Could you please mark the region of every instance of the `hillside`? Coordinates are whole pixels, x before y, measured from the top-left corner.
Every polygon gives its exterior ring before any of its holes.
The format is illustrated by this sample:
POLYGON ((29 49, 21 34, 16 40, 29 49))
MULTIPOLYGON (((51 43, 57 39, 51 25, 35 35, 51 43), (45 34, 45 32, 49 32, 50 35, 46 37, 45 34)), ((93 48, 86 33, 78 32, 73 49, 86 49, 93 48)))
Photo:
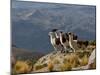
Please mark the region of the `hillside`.
MULTIPOLYGON (((56 51, 53 51, 45 55, 40 57, 41 58, 36 59, 35 55, 33 58, 29 58, 24 60, 19 60, 18 58, 15 62, 12 57, 12 61, 13 62, 12 66, 13 64, 12 69, 12 73, 13 75, 17 74, 30 73, 34 73, 49 72, 57 72, 68 71, 79 70, 94 69, 96 68, 96 57, 95 52, 96 54, 95 50, 97 48, 93 45, 89 45, 88 47, 83 50, 82 49, 76 50, 76 52, 75 53, 71 52, 67 53, 61 53, 60 51, 54 52, 56 51)), ((19 55, 23 53, 20 53, 20 54, 18 53, 15 54, 21 56, 19 55)), ((17 50, 16 48, 13 49, 17 50)), ((25 52, 24 54, 26 54, 25 52)), ((32 55, 34 55, 33 53, 32 55)))
POLYGON ((94 63, 91 63, 91 58, 93 58, 96 56, 92 56, 90 59, 91 54, 94 49, 95 52, 95 48, 91 47, 90 48, 88 47, 87 49, 83 51, 84 50, 78 50, 74 53, 61 53, 60 51, 56 52, 52 52, 46 55, 41 58, 35 63, 34 68, 32 73, 37 72, 52 72, 65 71, 78 70, 91 69, 95 69, 96 68, 95 64, 96 66, 96 62, 94 58, 92 61, 94 63), (88 62, 92 64, 91 65, 87 67, 86 65, 88 65, 88 62))
POLYGON ((17 59, 25 60, 28 59, 37 59, 44 55, 43 53, 37 52, 32 52, 32 51, 20 48, 12 47, 12 55, 17 59))

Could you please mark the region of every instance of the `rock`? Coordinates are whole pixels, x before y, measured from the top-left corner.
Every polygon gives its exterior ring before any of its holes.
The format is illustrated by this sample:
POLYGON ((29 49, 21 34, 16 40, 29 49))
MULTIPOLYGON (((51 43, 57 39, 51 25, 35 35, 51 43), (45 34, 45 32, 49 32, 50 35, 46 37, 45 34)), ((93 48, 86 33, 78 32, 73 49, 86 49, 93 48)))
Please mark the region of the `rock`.
MULTIPOLYGON (((61 53, 60 51, 54 52, 52 52, 42 57, 34 64, 34 68, 32 72, 32 73, 35 72, 47 72, 58 71, 62 71, 77 70, 84 69, 88 69, 88 66, 87 65, 89 60, 91 56, 90 55, 92 51, 87 51, 89 50, 81 51, 82 50, 79 51, 74 53, 70 52, 72 53, 61 53)), ((93 53, 92 54, 93 56, 93 53)))
POLYGON ((95 54, 96 50, 94 49, 89 57, 88 64, 87 65, 75 68, 72 68, 72 70, 76 70, 85 69, 92 69, 93 67, 93 70, 96 66, 96 62, 95 60, 96 58, 96 54, 95 56, 96 52, 95 54))

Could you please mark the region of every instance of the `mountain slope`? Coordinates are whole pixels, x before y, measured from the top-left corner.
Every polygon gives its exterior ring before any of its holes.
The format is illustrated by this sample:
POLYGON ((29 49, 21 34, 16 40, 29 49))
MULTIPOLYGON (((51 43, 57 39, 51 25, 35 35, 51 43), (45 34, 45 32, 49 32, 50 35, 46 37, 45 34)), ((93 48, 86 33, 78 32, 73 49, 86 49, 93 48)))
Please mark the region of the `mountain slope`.
POLYGON ((83 50, 78 51, 74 53, 62 53, 58 51, 59 52, 52 52, 42 57, 35 63, 34 68, 32 73, 38 72, 36 73, 41 72, 55 72, 58 71, 56 72, 61 71, 65 71, 76 70, 91 69, 95 69, 96 68, 95 64, 96 65, 95 57, 96 57, 94 53, 94 56, 92 52, 95 52, 95 49, 90 48, 92 49, 81 51, 83 50), (91 57, 92 54, 92 58, 91 57), (90 60, 92 59, 92 61, 90 60))
POLYGON ((12 47, 12 55, 17 59, 23 59, 21 60, 30 59, 39 59, 42 55, 43 57, 43 54, 38 52, 34 52, 24 49, 20 48, 12 47))

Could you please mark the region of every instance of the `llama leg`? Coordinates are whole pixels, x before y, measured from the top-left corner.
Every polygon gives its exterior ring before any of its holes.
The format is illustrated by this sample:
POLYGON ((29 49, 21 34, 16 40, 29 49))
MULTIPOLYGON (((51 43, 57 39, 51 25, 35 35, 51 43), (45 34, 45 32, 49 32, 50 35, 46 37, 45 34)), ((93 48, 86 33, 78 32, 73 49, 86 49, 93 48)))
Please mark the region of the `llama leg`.
POLYGON ((54 46, 54 50, 57 51, 58 50, 57 47, 54 46))
POLYGON ((69 51, 67 47, 65 45, 64 49, 64 53, 68 53, 69 51))
POLYGON ((70 48, 71 51, 74 52, 75 52, 75 49, 74 48, 70 48))
POLYGON ((64 53, 64 48, 62 44, 61 47, 61 53, 64 53))
POLYGON ((75 54, 75 49, 73 47, 73 51, 75 54))
POLYGON ((67 47, 66 49, 66 53, 69 53, 70 49, 67 47))

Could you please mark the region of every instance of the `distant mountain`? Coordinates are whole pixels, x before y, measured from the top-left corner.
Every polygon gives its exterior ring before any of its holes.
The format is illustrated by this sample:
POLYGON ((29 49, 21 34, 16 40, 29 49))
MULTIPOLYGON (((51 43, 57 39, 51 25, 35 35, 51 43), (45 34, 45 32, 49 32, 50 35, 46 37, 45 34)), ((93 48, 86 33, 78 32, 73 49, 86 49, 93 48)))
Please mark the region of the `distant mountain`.
POLYGON ((12 47, 12 55, 17 59, 23 59, 21 60, 30 59, 38 59, 42 56, 45 54, 43 54, 38 52, 34 52, 24 49, 20 48, 12 47))
POLYGON ((13 2, 12 3, 12 12, 11 16, 12 22, 12 42, 13 40, 18 47, 19 47, 28 49, 33 50, 33 49, 38 51, 41 52, 47 53, 52 51, 53 49, 50 43, 48 35, 48 32, 52 30, 51 29, 57 28, 66 32, 73 32, 77 34, 79 38, 80 39, 91 40, 95 40, 96 30, 95 31, 96 25, 95 21, 96 19, 96 8, 95 6, 91 6, 85 5, 87 6, 79 5, 61 4, 53 4, 47 3, 23 2, 15 1, 13 2))

